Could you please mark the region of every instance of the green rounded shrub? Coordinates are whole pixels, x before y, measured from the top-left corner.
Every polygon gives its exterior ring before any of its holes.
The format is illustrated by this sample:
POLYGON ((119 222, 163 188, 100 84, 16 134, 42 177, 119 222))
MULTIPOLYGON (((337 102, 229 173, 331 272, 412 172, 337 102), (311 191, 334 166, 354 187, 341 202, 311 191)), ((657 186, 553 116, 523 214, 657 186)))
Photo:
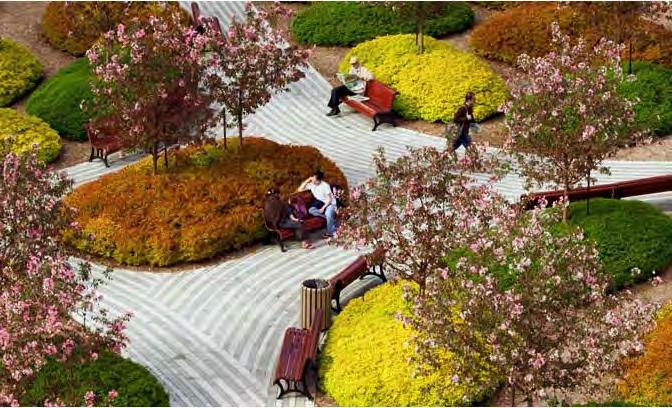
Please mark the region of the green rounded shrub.
POLYGON ((7 154, 3 150, 7 148, 14 153, 21 154, 33 150, 33 144, 39 144, 39 150, 38 155, 39 159, 47 163, 54 161, 58 156, 62 147, 62 142, 57 132, 50 128, 48 124, 43 121, 39 118, 33 116, 20 114, 16 110, 9 108, 0 108, 0 153, 7 154))
POLYGON ((7 38, 0 38, 0 107, 8 106, 36 86, 43 75, 43 66, 35 56, 25 47, 7 38))
POLYGON ((90 85, 93 78, 87 59, 82 58, 65 67, 38 88, 27 101, 26 110, 29 114, 37 116, 44 120, 64 138, 72 140, 83 141, 87 139, 84 125, 90 120, 90 115, 83 111, 80 106, 83 100, 91 100, 92 96, 90 85))
MULTIPOLYGON (((415 22, 410 19, 403 19, 399 15, 389 8, 379 4, 362 2, 315 2, 310 7, 298 14, 292 23, 292 31, 297 41, 306 44, 329 45, 353 45, 383 35, 405 33, 414 33, 416 29, 415 22)), ((470 27, 474 20, 474 13, 466 3, 456 2, 445 2, 442 10, 434 14, 425 21, 425 34, 435 37, 443 36, 451 33, 460 32, 470 27)))
POLYGON ((372 289, 362 298, 352 299, 342 313, 335 318, 319 361, 321 388, 341 406, 442 406, 463 405, 484 400, 494 391, 497 381, 484 372, 481 383, 471 384, 451 384, 450 356, 446 356, 442 368, 424 376, 413 376, 414 368, 407 360, 413 354, 413 346, 410 341, 413 331, 396 318, 397 313, 410 313, 410 305, 403 300, 403 283, 388 283, 372 289))
POLYGON ((600 258, 607 272, 613 275, 615 288, 620 288, 649 279, 656 273, 662 272, 672 261, 672 218, 651 205, 641 201, 627 200, 594 199, 590 201, 590 215, 586 214, 586 201, 570 203, 570 224, 580 226, 584 231, 586 237, 595 240, 599 250, 600 258), (639 267, 640 273, 634 276, 631 270, 639 267))
MULTIPOLYGON (((620 88, 622 95, 631 100, 640 99, 635 106, 636 120, 642 127, 649 129, 654 136, 662 136, 672 134, 672 69, 646 62, 633 62, 632 67, 632 72, 637 78, 633 81, 625 81, 620 88)), ((624 69, 627 74, 628 67, 626 62, 624 69)))
POLYGON ((448 44, 425 36, 425 53, 418 54, 414 35, 408 34, 381 37, 358 45, 347 54, 339 66, 341 72, 349 71, 349 57, 356 56, 373 73, 376 79, 395 89, 399 94, 395 99, 394 108, 399 114, 408 119, 423 119, 431 122, 440 121, 447 122, 452 121, 454 113, 463 104, 465 95, 469 91, 476 93, 476 103, 474 107, 474 117, 479 121, 495 114, 508 95, 508 90, 502 78, 498 75, 483 61, 474 55, 460 51, 448 44))
POLYGON ((110 390, 118 391, 118 397, 112 401, 112 406, 169 406, 169 396, 159 382, 147 369, 140 365, 111 352, 101 352, 97 360, 84 363, 77 363, 75 358, 65 364, 54 359, 50 359, 46 365, 40 370, 25 392, 20 401, 22 405, 31 406, 41 406, 47 398, 52 402, 58 399, 66 406, 84 406, 84 395, 89 391, 93 391, 96 395, 96 405, 101 405, 110 390))

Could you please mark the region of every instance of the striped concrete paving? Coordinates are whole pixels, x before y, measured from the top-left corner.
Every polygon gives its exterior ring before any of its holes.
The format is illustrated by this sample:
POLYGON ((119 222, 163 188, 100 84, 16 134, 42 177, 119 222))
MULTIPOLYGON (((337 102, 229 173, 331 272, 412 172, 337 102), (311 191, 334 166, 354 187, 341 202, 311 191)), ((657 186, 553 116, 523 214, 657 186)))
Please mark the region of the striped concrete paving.
MULTIPOLYGON (((299 325, 299 284, 307 278, 328 278, 353 260, 357 253, 328 246, 321 242, 313 251, 300 250, 295 242, 288 253, 281 253, 276 246, 267 246, 232 260, 179 273, 139 272, 116 268, 112 274, 113 280, 102 289, 104 304, 114 312, 133 311, 135 315, 127 328, 131 343, 125 353, 132 359, 146 366, 164 384, 174 406, 283 406, 311 405, 305 398, 289 397, 279 401, 275 400, 276 390, 271 383, 283 332, 287 327, 299 325)), ((325 117, 330 85, 310 66, 306 71, 306 78, 290 86, 289 91, 274 96, 270 103, 246 120, 246 134, 262 136, 283 143, 314 145, 342 169, 352 186, 374 175, 371 158, 378 147, 382 145, 390 158, 400 157, 409 146, 444 146, 444 140, 409 130, 384 125, 372 133, 370 120, 348 110, 336 118, 325 117)), ((613 175, 598 177, 601 183, 625 180, 672 173, 672 162, 609 162, 613 175)), ((113 156, 108 170, 99 162, 79 164, 66 170, 77 186, 120 168, 138 159, 137 155, 119 161, 113 156)), ((201 12, 206 16, 218 16, 224 27, 233 15, 241 15, 243 4, 239 2, 200 2, 201 12)), ((511 200, 523 193, 519 178, 511 174, 497 186, 511 200)), ((360 295, 378 281, 370 277, 350 286, 344 293, 345 300, 360 295)), ((672 192, 643 197, 664 208, 672 209, 672 192)), ((181 2, 186 9, 189 2, 181 2)), ((222 129, 213 129, 218 135, 222 129)))

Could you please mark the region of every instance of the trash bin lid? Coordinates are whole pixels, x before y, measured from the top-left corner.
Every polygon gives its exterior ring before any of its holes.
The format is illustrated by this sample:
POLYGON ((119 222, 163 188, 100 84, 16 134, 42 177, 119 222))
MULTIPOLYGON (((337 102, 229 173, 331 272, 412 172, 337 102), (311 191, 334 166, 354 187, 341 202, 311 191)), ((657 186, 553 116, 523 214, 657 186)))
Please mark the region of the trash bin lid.
POLYGON ((314 289, 320 289, 328 287, 329 284, 327 280, 321 279, 310 279, 303 281, 302 285, 307 288, 314 289))

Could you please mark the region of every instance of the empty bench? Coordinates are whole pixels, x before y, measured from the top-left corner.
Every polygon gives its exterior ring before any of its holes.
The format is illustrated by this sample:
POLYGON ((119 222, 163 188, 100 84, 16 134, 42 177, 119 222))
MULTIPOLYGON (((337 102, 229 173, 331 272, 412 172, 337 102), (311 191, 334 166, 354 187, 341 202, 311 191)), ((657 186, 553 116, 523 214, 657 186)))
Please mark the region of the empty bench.
POLYGON ((359 101, 346 96, 342 97, 343 102, 357 111, 365 115, 373 118, 374 124, 372 131, 375 131, 378 126, 383 123, 389 123, 396 127, 395 117, 392 108, 394 99, 397 94, 395 90, 376 80, 370 80, 367 84, 364 96, 369 100, 359 101))
POLYGON ((310 329, 288 328, 285 332, 275 375, 274 385, 278 386, 280 391, 277 399, 281 399, 286 394, 290 392, 297 392, 305 395, 308 399, 313 400, 313 396, 308 388, 308 376, 312 373, 316 385, 317 381, 317 358, 318 345, 323 316, 323 309, 316 309, 314 317, 310 329))
POLYGON ((91 152, 89 162, 92 162, 94 158, 98 158, 102 159, 106 167, 110 167, 108 161, 109 154, 119 151, 121 148, 121 143, 113 129, 107 128, 103 128, 95 130, 92 129, 89 124, 85 124, 85 128, 91 147, 91 152))
POLYGON ((387 280, 383 268, 384 249, 378 247, 371 256, 374 260, 371 264, 364 256, 360 256, 354 261, 336 275, 329 279, 332 292, 331 296, 332 302, 332 310, 338 313, 342 310, 340 303, 340 295, 343 289, 357 279, 361 279, 365 276, 370 275, 378 277, 385 283, 387 280))
MULTIPOLYGON (((281 228, 277 229, 268 224, 268 223, 264 217, 264 224, 266 229, 274 235, 280 247, 282 252, 285 252, 284 241, 290 238, 294 237, 294 229, 281 228)), ((308 214, 303 223, 305 232, 312 232, 321 229, 326 228, 326 221, 323 217, 318 217, 308 214)), ((290 195, 290 197, 298 197, 303 200, 307 208, 310 206, 314 199, 312 193, 308 190, 305 191, 297 192, 290 195)), ((262 218, 263 216, 263 208, 262 210, 262 218)))

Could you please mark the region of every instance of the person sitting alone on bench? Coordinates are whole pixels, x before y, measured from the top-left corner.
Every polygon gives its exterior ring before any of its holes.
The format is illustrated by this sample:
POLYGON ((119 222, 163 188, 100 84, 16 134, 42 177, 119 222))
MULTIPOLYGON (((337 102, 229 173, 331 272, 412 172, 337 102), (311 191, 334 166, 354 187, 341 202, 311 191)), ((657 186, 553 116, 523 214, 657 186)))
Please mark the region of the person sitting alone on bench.
POLYGON ((307 179, 299 186, 298 191, 310 190, 314 198, 314 202, 310 203, 308 213, 314 216, 325 218, 327 223, 326 232, 323 236, 324 239, 332 238, 336 230, 336 202, 333 196, 330 185, 325 181, 323 172, 318 170, 312 176, 307 179))
POLYGON ((295 231, 295 235, 297 239, 302 241, 302 247, 305 249, 312 249, 313 247, 309 240, 304 238, 306 235, 303 224, 303 220, 297 217, 291 204, 291 198, 287 203, 283 203, 276 188, 271 188, 267 193, 267 197, 264 206, 264 216, 268 225, 277 230, 282 229, 291 229, 295 231))
POLYGON ((346 78, 343 85, 333 88, 331 92, 331 96, 328 105, 332 109, 326 116, 331 116, 338 115, 340 112, 339 105, 343 96, 352 96, 356 94, 361 95, 365 94, 367 82, 373 80, 374 78, 373 74, 365 67, 361 65, 357 58, 353 56, 350 60, 351 68, 346 78))

